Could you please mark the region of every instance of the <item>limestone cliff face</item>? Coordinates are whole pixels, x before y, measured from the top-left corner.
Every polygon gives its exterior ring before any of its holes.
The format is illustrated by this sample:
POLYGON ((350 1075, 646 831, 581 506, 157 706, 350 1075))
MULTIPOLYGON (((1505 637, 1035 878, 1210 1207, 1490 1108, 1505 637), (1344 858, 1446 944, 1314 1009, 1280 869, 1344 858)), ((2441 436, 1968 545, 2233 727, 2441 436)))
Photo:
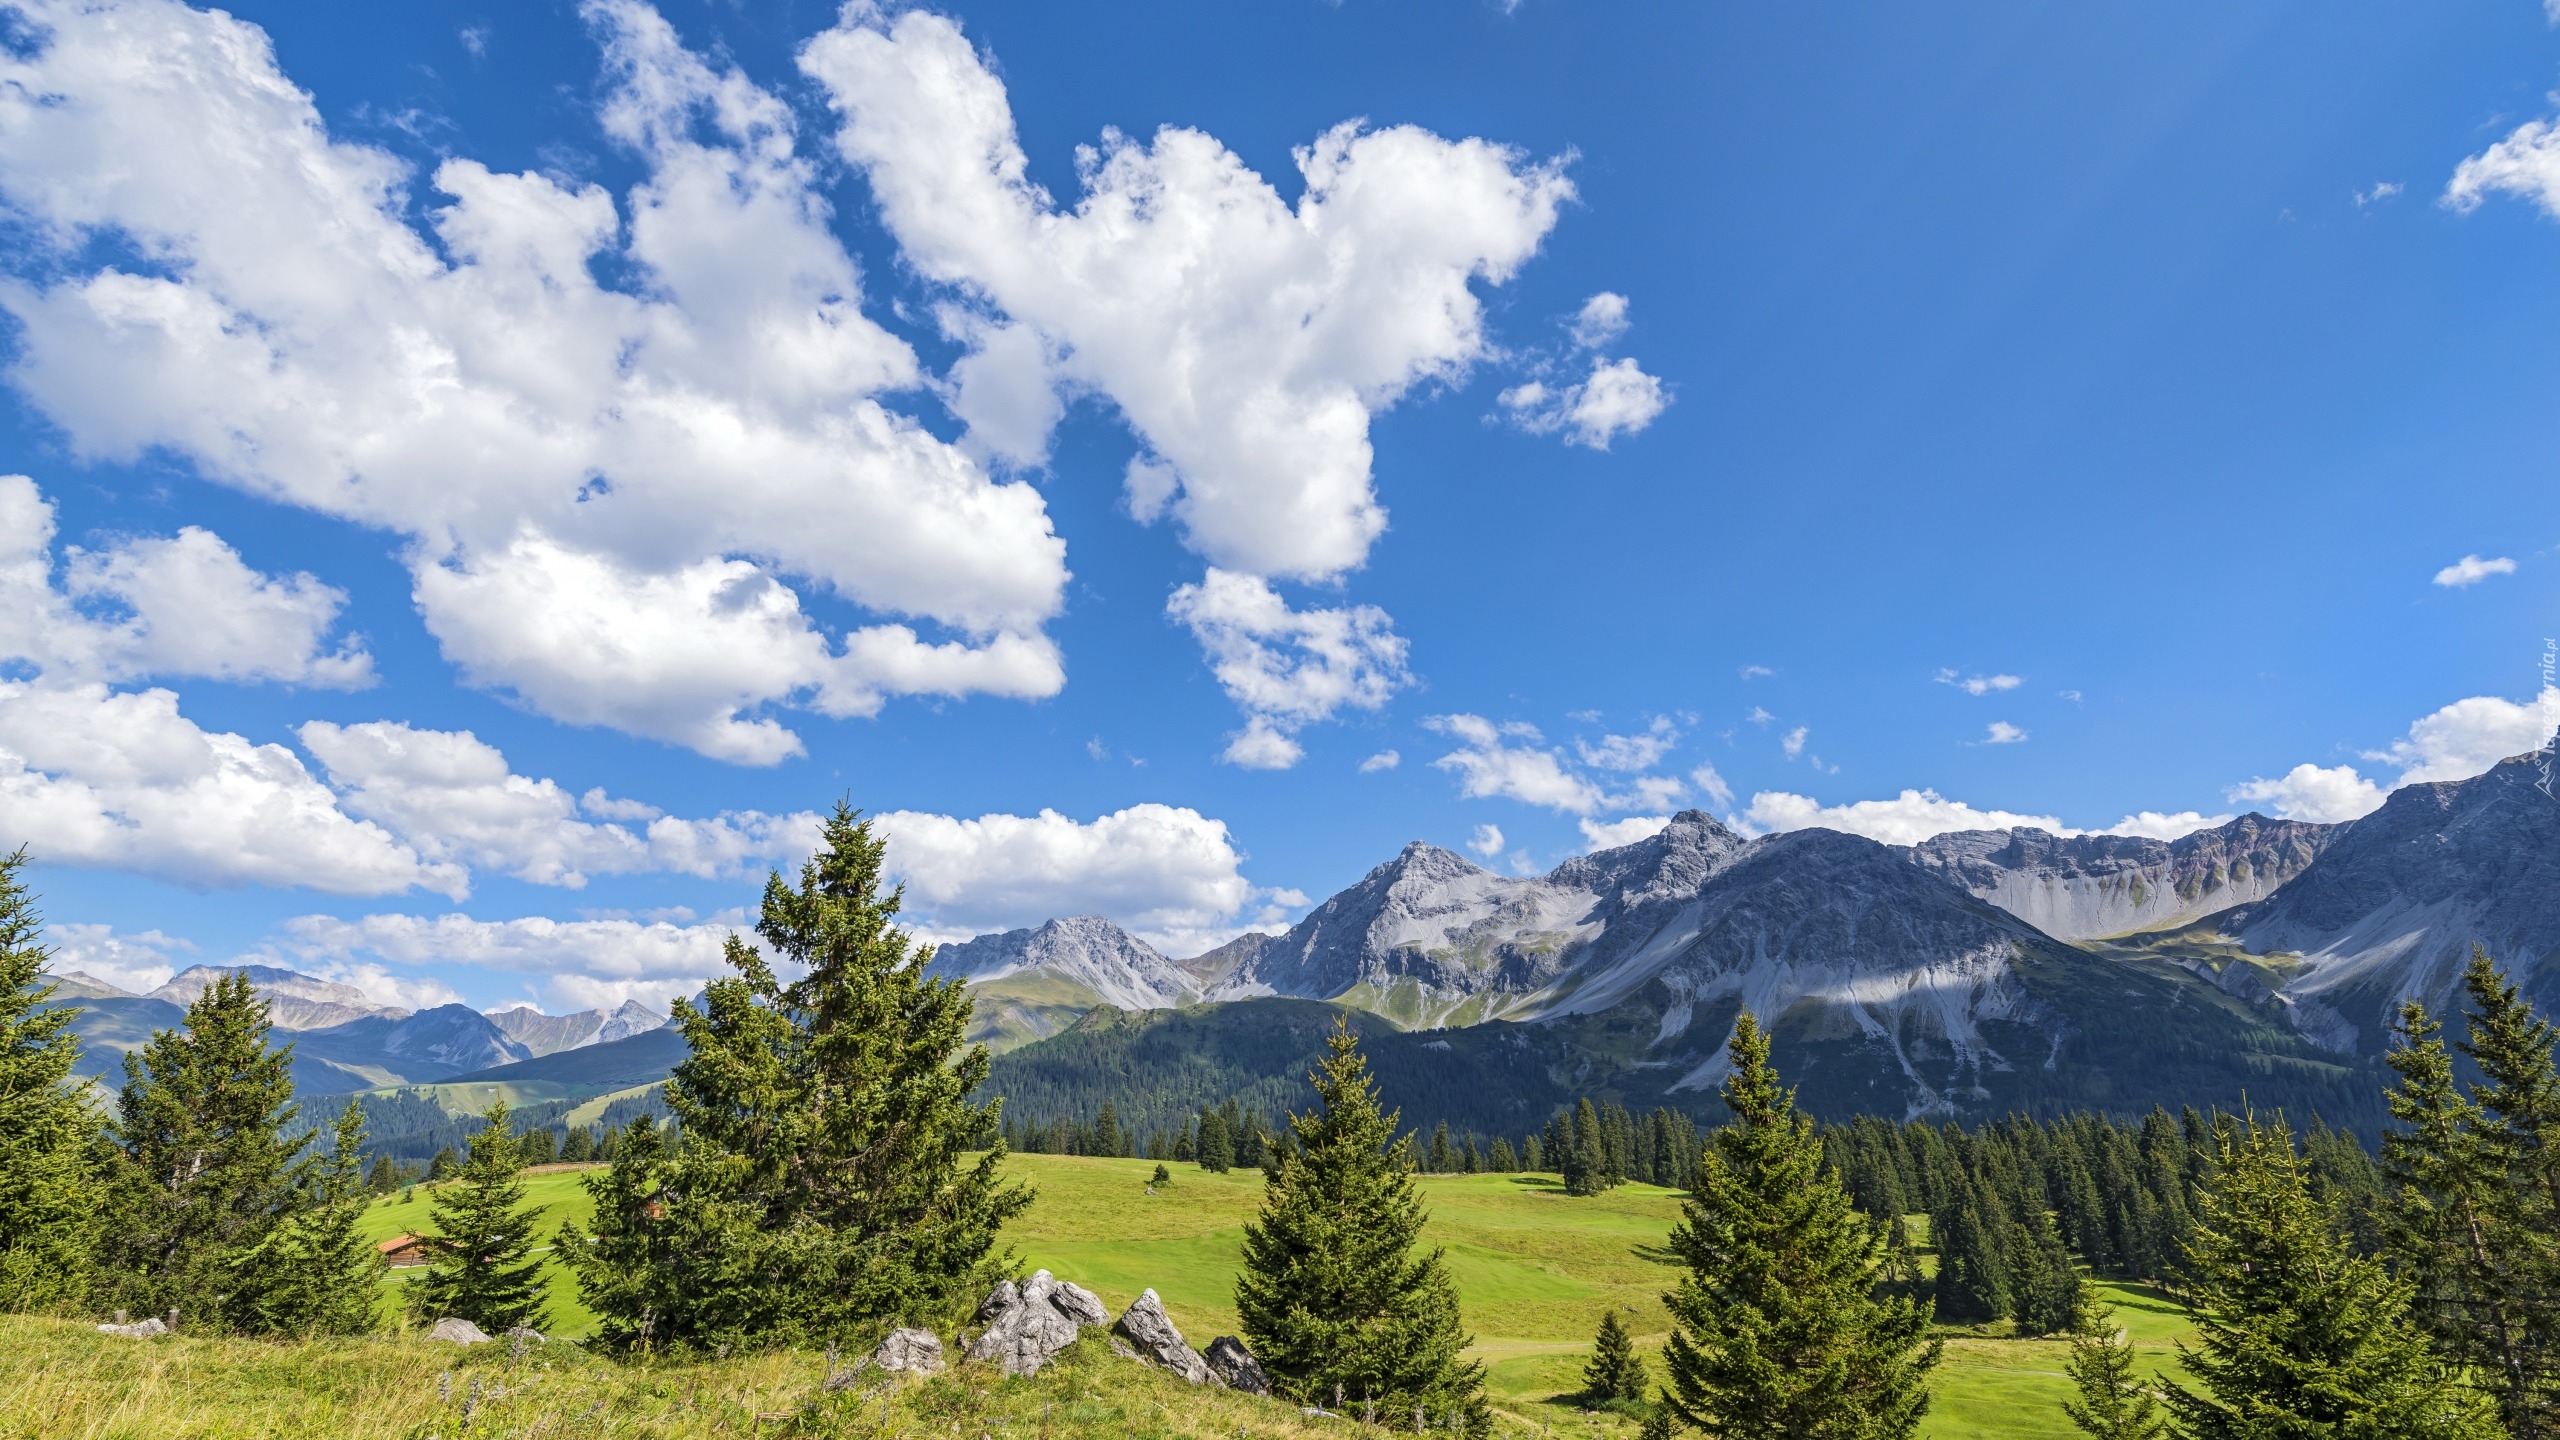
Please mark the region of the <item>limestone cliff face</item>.
POLYGON ((2251 951, 2299 962, 2281 992, 2305 1032, 2337 1050, 2374 1054, 2386 1046, 2388 1020, 2403 1000, 2418 1000, 2441 1014, 2456 1007, 2460 972, 2475 943, 2485 947, 2550 1015, 2560 1003, 2560 845, 2560 801, 2541 792, 2538 755, 2513 757, 2472 780, 2406 786, 2392 793, 2380 809, 2344 827, 2310 867, 2264 900, 2224 916, 2223 929, 2251 951))
POLYGON ((1901 850, 1911 861, 2058 938, 2076 941, 2184 926, 2225 909, 2266 898, 2309 867, 2346 827, 2280 820, 2252 814, 2169 842, 2129 836, 2057 836, 2035 828, 1947 833, 1901 850))
POLYGON ((1040 926, 987 935, 937 948, 928 973, 982 983, 1024 975, 1037 975, 1088 990, 1102 1003, 1125 1009, 1155 1009, 1183 1004, 1199 998, 1197 982, 1168 958, 1106 918, 1083 916, 1048 921, 1040 926))

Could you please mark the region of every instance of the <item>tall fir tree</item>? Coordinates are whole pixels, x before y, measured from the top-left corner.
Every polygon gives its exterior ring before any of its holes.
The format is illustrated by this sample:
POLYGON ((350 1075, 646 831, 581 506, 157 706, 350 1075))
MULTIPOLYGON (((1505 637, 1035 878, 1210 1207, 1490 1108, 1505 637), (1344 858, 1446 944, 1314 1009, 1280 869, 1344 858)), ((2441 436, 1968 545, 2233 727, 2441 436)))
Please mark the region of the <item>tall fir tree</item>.
POLYGON ((429 1259, 423 1275, 409 1289, 411 1316, 425 1324, 449 1317, 467 1320, 493 1335, 520 1326, 541 1330, 548 1320, 536 1230, 539 1207, 525 1205, 518 1139, 512 1132, 508 1106, 500 1098, 483 1114, 483 1126, 470 1136, 468 1155, 453 1178, 429 1193, 432 1233, 422 1238, 429 1259))
POLYGON ((2284 1126, 2250 1116, 2218 1138, 2214 1177, 2201 1193, 2188 1250, 2189 1305, 2199 1340, 2179 1345, 2182 1366, 2199 1382, 2196 1389, 2168 1381, 2165 1400, 2180 1440, 2264 1440, 2268 1437, 2353 1437, 2357 1440, 2490 1440, 2504 1433, 2492 1406, 2437 1357, 2409 1313, 2413 1289, 2374 1260, 2352 1257, 2306 1184, 2305 1166, 2284 1126))
POLYGON ((1616 1306, 1605 1311, 1594 1338, 1594 1353, 1584 1372, 1584 1396, 1595 1403, 1644 1400, 1649 1388, 1649 1378, 1643 1360, 1634 1351, 1632 1337, 1619 1317, 1616 1306))
POLYGON ((21 881, 26 851, 0 857, 0 1312, 56 1308, 76 1303, 86 1292, 98 1195, 92 1155, 98 1123, 68 1082, 79 1048, 68 1028, 77 1011, 44 1008, 55 988, 39 982, 48 952, 38 942, 43 929, 31 893, 21 881))
POLYGON ((795 887, 770 877, 756 928, 772 951, 804 971, 786 986, 757 951, 733 936, 724 957, 736 974, 708 985, 700 1009, 679 1000, 676 1017, 691 1050, 665 1089, 674 1125, 629 1131, 611 1173, 588 1181, 599 1205, 592 1234, 564 1234, 563 1249, 610 1343, 759 1345, 856 1337, 884 1322, 956 1319, 1007 1267, 995 1244, 1000 1227, 1031 1203, 1028 1190, 1003 1182, 999 1107, 967 1100, 989 1071, 985 1049, 965 1044, 972 1003, 960 981, 929 976, 930 953, 894 926, 902 892, 883 886, 884 839, 840 802, 795 887))
POLYGON ((2537 1014, 2481 947, 2476 946, 2464 978, 2469 999, 2468 1034, 2461 1048, 2481 1071, 2482 1081, 2473 1094, 2482 1157, 2504 1180, 2486 1208, 2521 1338, 2508 1376, 2496 1388, 2502 1412, 2518 1440, 2546 1440, 2560 1433, 2560 1067, 2555 1067, 2555 1029, 2537 1014))
POLYGON ((1924 1378, 1940 1359, 1941 1345, 1926 1338, 1931 1312, 1907 1298, 1878 1299, 1887 1266, 1884 1240, 1852 1207, 1837 1173, 1825 1165, 1820 1142, 1769 1064, 1769 1039, 1748 1010, 1738 1018, 1723 1095, 1734 1119, 1716 1132, 1697 1162, 1684 1212, 1669 1241, 1688 1269, 1667 1300, 1674 1324, 1664 1357, 1668 1404, 1684 1420, 1718 1440, 1901 1440, 1914 1434, 1929 1404, 1924 1378))
POLYGON ((109 1133, 112 1142, 99 1255, 100 1279, 115 1299, 144 1312, 180 1311, 181 1323, 217 1330, 254 1328, 270 1308, 256 1284, 276 1271, 241 1272, 239 1264, 302 1208, 305 1172, 293 1162, 301 1143, 283 1135, 298 1112, 291 1100, 290 1046, 270 1050, 268 1009, 244 974, 219 975, 187 1009, 182 1029, 160 1031, 124 1060, 125 1078, 109 1133))
POLYGON ((1199 1167, 1214 1173, 1227 1173, 1235 1166, 1235 1156, 1232 1135, 1225 1118, 1213 1109, 1206 1109, 1200 1115, 1195 1150, 1199 1167))
POLYGON ((1328 1053, 1312 1076, 1317 1109, 1289 1120, 1292 1141, 1268 1174, 1262 1210, 1246 1227, 1236 1299, 1243 1334, 1284 1395, 1329 1404, 1337 1385, 1348 1403, 1374 1406, 1391 1426, 1420 1411, 1427 1429, 1460 1429, 1472 1437, 1490 1434, 1491 1416, 1482 1392, 1483 1367, 1461 1356, 1470 1339, 1461 1328, 1457 1291, 1442 1250, 1414 1253, 1425 1220, 1410 1137, 1397 1139, 1399 1115, 1382 1113, 1355 1035, 1345 1019, 1328 1036, 1328 1053))
POLYGON ((376 1328, 385 1261, 374 1243, 362 1233, 362 1217, 373 1195, 361 1170, 366 1121, 361 1104, 343 1105, 332 1129, 332 1147, 302 1175, 302 1205, 233 1263, 244 1299, 236 1311, 240 1328, 279 1334, 357 1335, 376 1328))
POLYGON ((2034 1220, 2011 1222, 2009 1253, 2015 1260, 2011 1267, 2011 1312, 2017 1335, 2040 1336, 2072 1332, 2081 1324, 2085 1289, 2049 1212, 2033 1208, 2034 1220))
POLYGON ((1938 1317, 1957 1323, 1980 1323, 2010 1315, 2015 1307, 2007 1267, 1986 1209, 1996 1216, 1996 1199, 1959 1177, 1961 1188, 1952 1192, 1951 1205, 1931 1227, 1940 1259, 1935 1289, 1938 1317))
POLYGON ((2137 1369, 2136 1352, 2128 1332, 2118 1326, 2111 1306, 2091 1305, 2084 1309, 2081 1326, 2072 1334, 2070 1355, 2065 1367, 2077 1395, 2062 1402, 2067 1417, 2075 1427, 2095 1440, 2160 1440, 2167 1423, 2150 1388, 2144 1384, 2137 1369))
POLYGON ((2387 1097, 2395 1127, 2383 1136, 2384 1164, 2394 1188, 2388 1211, 2388 1245, 2413 1284, 2413 1312, 2445 1354, 2471 1367, 2500 1404, 2515 1440, 2542 1440, 2546 1433, 2530 1410, 2540 1341, 2528 1329, 2529 1298, 2513 1261, 2521 1257, 2503 1232, 2509 1176, 2482 1136, 2486 1118, 2458 1085, 2439 1025, 2415 1002, 2403 1006, 2386 1059, 2398 1079, 2387 1097))

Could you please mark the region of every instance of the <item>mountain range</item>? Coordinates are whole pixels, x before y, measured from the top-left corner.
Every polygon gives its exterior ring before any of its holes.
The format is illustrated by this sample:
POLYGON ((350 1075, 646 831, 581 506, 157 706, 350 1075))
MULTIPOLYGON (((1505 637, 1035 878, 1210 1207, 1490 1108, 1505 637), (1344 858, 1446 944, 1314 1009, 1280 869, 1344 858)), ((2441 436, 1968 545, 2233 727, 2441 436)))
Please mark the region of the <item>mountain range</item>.
MULTIPOLYGON (((1771 1026, 1778 1062, 1815 1113, 1954 1117, 2178 1103, 2283 1106, 2368 1130, 2377 1127, 2388 1021, 2404 998, 2447 1013, 2472 944, 2486 945, 2547 1014, 2560 1002, 2560 802, 2541 790, 2538 757, 2525 755, 2469 780, 2404 786, 2368 817, 2333 826, 2247 815, 2173 841, 2015 829, 1948 833, 1904 847, 1820 828, 1746 837, 1698 810, 1678 814, 1657 834, 1526 877, 1496 874, 1450 851, 1416 841, 1279 934, 1249 933, 1198 957, 1170 958, 1106 919, 1072 916, 939 948, 930 972, 967 983, 978 1003, 975 1036, 999 1052, 990 1086, 1040 1117, 1116 1104, 1125 1123, 1243 1094, 1275 1106, 1303 1102, 1302 1076, 1332 1015, 1356 1016, 1391 1102, 1482 1129, 1533 1129, 1549 1106, 1583 1093, 1711 1115, 1734 1017, 1747 1006, 1771 1026)), ((682 1039, 644 1006, 570 1016, 373 1006, 351 988, 267 967, 245 967, 296 1046, 297 1083, 320 1093, 455 1080, 521 1080, 598 1091, 647 1083, 682 1057, 682 1039)), ((80 1006, 92 1074, 177 1015, 215 970, 198 966, 144 997, 67 975, 55 1003, 80 1006)))
MULTIPOLYGON (((1773 1025, 1779 1059, 1816 1111, 1963 1116, 2072 1104, 2289 1102, 2349 1121, 2378 1114, 2378 1060, 2400 1001, 2453 1010, 2460 969, 2474 942, 2486 946, 2549 1014, 2560 988, 2560 803, 2540 789, 2539 756, 2524 755, 2469 780, 2404 786, 2363 819, 2331 826, 2248 815, 2171 841, 2022 829, 1948 833, 1907 847, 1819 829, 1748 838, 1693 810, 1638 843, 1576 858, 1539 877, 1508 877, 1418 841, 1277 935, 1247 935, 1206 956, 1174 961, 1091 916, 970 942, 947 972, 1002 996, 1040 995, 1036 1027, 1000 1005, 982 1016, 982 1031, 1002 1050, 998 1076, 1069 1103, 1076 1086, 1054 1075, 1031 1085, 1041 1051, 1077 1033, 1147 1034, 1109 1012, 1285 998, 1323 1001, 1374 1014, 1449 1051, 1495 1042, 1538 1056, 1554 1086, 1685 1106, 1712 1095, 1735 1014, 1746 1005, 1773 1025), (1129 1004, 1133 976, 1157 977, 1142 1006, 1129 1004), (976 956, 1009 957, 982 979, 976 956)), ((1096 1076, 1128 1062, 1095 1052, 1096 1076)))
POLYGON ((664 1027, 668 1017, 634 1001, 615 1009, 550 1017, 525 1006, 484 1013, 458 1003, 417 1010, 375 1003, 354 987, 274 966, 193 966, 150 992, 137 994, 77 971, 51 977, 54 1004, 79 1011, 71 1027, 83 1042, 78 1071, 112 1086, 120 1082, 123 1055, 147 1042, 153 1031, 179 1026, 189 1005, 223 973, 243 973, 268 1006, 275 1044, 293 1043, 293 1078, 298 1094, 323 1095, 478 1078, 486 1072, 648 1034, 664 1027))

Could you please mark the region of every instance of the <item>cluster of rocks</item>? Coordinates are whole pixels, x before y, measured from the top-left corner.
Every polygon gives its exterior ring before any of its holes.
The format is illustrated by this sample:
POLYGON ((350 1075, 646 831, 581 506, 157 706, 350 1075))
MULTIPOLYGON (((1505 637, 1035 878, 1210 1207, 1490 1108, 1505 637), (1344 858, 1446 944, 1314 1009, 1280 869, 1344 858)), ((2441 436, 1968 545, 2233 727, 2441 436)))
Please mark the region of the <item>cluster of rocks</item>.
MULTIPOLYGON (((1115 1350, 1179 1375, 1191 1383, 1216 1385, 1256 1394, 1270 1394, 1268 1378, 1241 1341, 1232 1336, 1215 1339, 1204 1354, 1191 1348, 1165 1311, 1156 1292, 1149 1288, 1114 1322, 1102 1302, 1088 1290, 1041 1270, 1020 1284, 1001 1282, 980 1306, 976 1318, 984 1328, 965 1350, 965 1359, 995 1362, 1006 1375, 1034 1375, 1074 1342, 1084 1327, 1110 1324, 1115 1350)), ((892 1332, 867 1359, 827 1383, 832 1387, 870 1369, 931 1375, 946 1368, 941 1341, 931 1330, 903 1329, 892 1332)))
MULTIPOLYGON (((438 1321, 425 1337, 427 1341, 453 1343, 466 1347, 480 1343, 491 1343, 493 1338, 471 1321, 449 1317, 438 1321)), ((546 1343, 546 1338, 537 1330, 524 1326, 508 1329, 505 1336, 521 1345, 546 1343)))

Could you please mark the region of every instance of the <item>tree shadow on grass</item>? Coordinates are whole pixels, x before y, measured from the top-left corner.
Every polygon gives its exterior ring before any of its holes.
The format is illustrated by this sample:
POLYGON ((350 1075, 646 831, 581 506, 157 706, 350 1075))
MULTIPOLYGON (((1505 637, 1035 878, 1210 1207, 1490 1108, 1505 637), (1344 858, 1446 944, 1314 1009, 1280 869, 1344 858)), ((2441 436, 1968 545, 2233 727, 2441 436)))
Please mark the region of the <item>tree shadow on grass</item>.
POLYGON ((1511 1177, 1510 1183, 1516 1186, 1529 1189, 1562 1192, 1564 1188, 1562 1181, 1552 1177, 1535 1174, 1518 1174, 1511 1177))
POLYGON ((1631 1253, 1639 1258, 1655 1264, 1677 1267, 1686 1264, 1685 1258, 1677 1252, 1663 1246, 1639 1244, 1631 1247, 1631 1253))

